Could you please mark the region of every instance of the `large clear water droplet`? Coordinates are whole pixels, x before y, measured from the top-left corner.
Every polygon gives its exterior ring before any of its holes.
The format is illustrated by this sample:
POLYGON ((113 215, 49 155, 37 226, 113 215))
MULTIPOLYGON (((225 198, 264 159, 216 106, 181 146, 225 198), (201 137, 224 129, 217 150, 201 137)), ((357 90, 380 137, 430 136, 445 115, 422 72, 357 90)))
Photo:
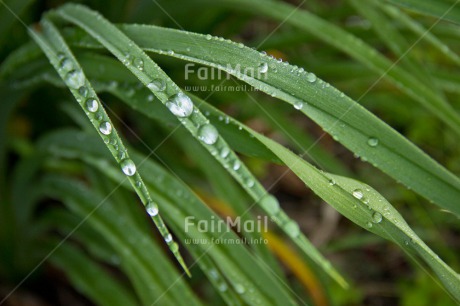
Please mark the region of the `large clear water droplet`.
POLYGON ((226 147, 223 147, 220 153, 220 155, 222 158, 226 158, 229 154, 230 153, 230 149, 229 148, 225 146, 226 147))
POLYGON ((261 73, 267 73, 268 71, 268 64, 264 62, 265 63, 261 63, 258 68, 258 71, 261 73))
POLYGON ((172 235, 171 234, 167 234, 164 239, 164 240, 166 243, 170 243, 172 240, 172 235))
POLYGON ((307 81, 311 83, 314 83, 315 82, 317 78, 315 74, 312 73, 308 73, 306 76, 307 81))
POLYGON ((206 124, 201 127, 198 131, 198 138, 204 143, 209 145, 213 144, 217 141, 218 137, 218 132, 216 128, 212 125, 210 124, 206 124))
POLYGON ((235 291, 239 294, 243 294, 245 292, 245 288, 244 286, 240 284, 236 284, 235 287, 235 291))
POLYGON ((241 165, 239 161, 237 160, 236 160, 233 165, 233 170, 235 170, 235 171, 239 169, 241 165))
POLYGON ((78 70, 73 70, 69 72, 68 72, 65 78, 66 82, 68 86, 74 89, 77 89, 84 85, 85 81, 85 78, 82 72, 78 70))
MULTIPOLYGON (((97 100, 91 98, 87 100, 85 104, 86 108, 88 111, 93 113, 97 111, 99 107, 97 100)), ((110 132, 109 133, 110 135, 110 132)))
POLYGON ((79 94, 84 97, 87 97, 89 91, 88 91, 87 87, 83 86, 81 86, 78 90, 79 94))
POLYGON ((164 91, 166 88, 166 84, 164 80, 160 79, 153 79, 147 86, 148 88, 154 91, 164 91))
POLYGON ((109 122, 105 121, 101 123, 99 127, 99 130, 102 134, 107 135, 111 134, 112 130, 112 126, 109 122))
POLYGON ((294 108, 298 110, 301 110, 303 108, 304 104, 302 101, 296 101, 294 104, 294 108))
POLYGON ((374 212, 374 214, 372 216, 373 222, 378 224, 379 223, 381 222, 383 217, 382 216, 379 212, 374 212))
POLYGON ((300 234, 300 230, 298 225, 296 222, 292 221, 288 221, 285 225, 285 229, 289 234, 292 237, 296 237, 300 234))
POLYGON ((159 210, 157 205, 154 203, 153 202, 149 202, 146 206, 146 210, 148 214, 152 217, 158 215, 159 210))
POLYGON ((226 283, 224 282, 220 283, 218 286, 218 290, 222 292, 225 292, 228 288, 226 283))
POLYGON ((72 61, 71 60, 67 58, 63 58, 60 63, 60 68, 67 71, 72 69, 73 67, 72 61))
POLYGON ((355 189, 352 194, 354 197, 360 200, 362 199, 364 195, 361 189, 355 189))
POLYGON ((133 63, 134 67, 136 67, 138 69, 142 71, 144 68, 144 61, 140 58, 134 58, 133 63))
POLYGON ((367 142, 368 145, 372 147, 374 147, 378 146, 379 142, 379 140, 378 139, 374 137, 370 137, 367 142))
POLYGON ((182 93, 177 93, 179 94, 174 95, 170 98, 166 104, 166 105, 171 112, 178 117, 187 117, 191 115, 193 111, 193 103, 190 98, 186 95, 182 93))
POLYGON ((280 209, 278 200, 272 195, 268 194, 267 193, 260 201, 260 205, 270 214, 274 214, 278 213, 280 209))
POLYGON ((122 170, 125 175, 129 176, 133 176, 136 172, 136 166, 132 160, 128 158, 123 160, 122 160, 120 164, 122 170))

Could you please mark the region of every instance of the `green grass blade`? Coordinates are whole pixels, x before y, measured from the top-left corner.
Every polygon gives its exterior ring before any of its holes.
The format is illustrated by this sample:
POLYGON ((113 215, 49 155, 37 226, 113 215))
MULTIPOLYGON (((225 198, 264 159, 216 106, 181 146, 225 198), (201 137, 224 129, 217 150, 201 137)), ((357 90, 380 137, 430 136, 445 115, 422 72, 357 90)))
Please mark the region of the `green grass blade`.
POLYGON ((398 21, 412 31, 417 35, 422 38, 426 41, 432 46, 438 50, 452 61, 458 65, 460 65, 460 56, 455 53, 449 46, 442 41, 435 35, 426 29, 425 27, 409 16, 397 7, 392 5, 387 5, 380 1, 379 4, 382 10, 391 17, 398 21))
POLYGON ((460 24, 460 6, 457 5, 459 1, 453 0, 427 0, 423 1, 415 0, 379 0, 384 1, 403 8, 426 15, 435 17, 442 20, 445 20, 460 24))
MULTIPOLYGON (((393 242, 410 255, 417 254, 426 262, 437 275, 450 294, 456 301, 460 301, 460 276, 438 257, 414 232, 399 213, 389 202, 370 186, 352 179, 323 172, 314 167, 292 152, 267 137, 255 132, 238 122, 232 119, 230 123, 236 127, 241 126, 272 151, 310 188, 319 196, 346 217, 363 228, 393 242)), ((221 116, 220 112, 209 105, 205 108, 212 113, 214 118, 221 116)))
MULTIPOLYGON (((113 124, 104 109, 93 88, 83 73, 80 66, 63 39, 52 23, 46 20, 42 20, 43 34, 36 32, 31 32, 34 39, 44 52, 77 101, 83 109, 96 130, 107 145, 107 147, 119 164, 123 172, 126 176, 146 208, 158 206, 152 200, 147 189, 144 185, 142 179, 136 170, 136 166, 130 158, 126 149, 113 124)), ((151 214, 152 219, 174 255, 188 275, 189 272, 184 261, 177 248, 177 243, 170 239, 171 236, 157 210, 155 214, 151 214)))
POLYGON ((139 304, 130 293, 126 290, 126 287, 116 280, 103 269, 81 251, 70 244, 66 243, 56 250, 56 251, 50 259, 51 262, 62 269, 67 275, 74 286, 81 292, 88 297, 98 305, 104 306, 108 305, 121 306, 134 306, 139 304))
MULTIPOLYGON (((175 51, 172 56, 221 69, 264 91, 293 105, 301 100, 307 102, 301 111, 320 125, 325 130, 353 152, 394 178, 443 208, 460 215, 460 207, 456 201, 460 196, 460 180, 390 127, 351 99, 317 78, 312 83, 307 80, 307 74, 293 71, 294 67, 267 57, 254 50, 240 46, 234 43, 220 41, 216 39, 208 39, 207 36, 151 26, 123 26, 122 30, 145 50, 162 53, 158 46, 161 42, 162 48, 175 51), (229 69, 228 64, 235 68, 239 63, 241 71, 258 67, 264 61, 271 69, 264 78, 252 78, 239 74, 233 69, 229 69), (199 47, 191 48, 182 42, 191 38, 197 44, 209 51, 204 53, 199 47), (208 54, 219 54, 219 63, 208 54), (375 146, 368 145, 375 137, 379 143, 375 146), (236 55, 244 51, 245 57, 236 55), (276 69, 277 73, 272 73, 276 69)), ((96 47, 87 38, 82 45, 96 47)))
MULTIPOLYGON (((62 7, 52 13, 53 16, 76 24, 96 39, 113 54, 164 104, 177 116, 179 121, 209 152, 222 166, 228 170, 261 208, 271 216, 275 215, 264 203, 276 200, 269 196, 264 188, 251 173, 218 133, 214 126, 210 125, 206 117, 196 108, 191 100, 181 92, 177 86, 156 64, 153 60, 149 57, 130 39, 117 28, 97 13, 82 6, 69 4, 62 7), (228 154, 222 155, 221 150, 228 151, 228 154), (184 102, 185 108, 180 105, 184 102)), ((294 222, 281 210, 274 220, 287 235, 309 256, 333 278, 343 286, 346 286, 346 282, 334 268, 329 264, 303 234, 296 230, 291 231, 294 222)))
MULTIPOLYGON (((218 279, 216 283, 219 294, 231 289, 236 292, 243 283, 246 290, 238 293, 247 303, 251 303, 255 300, 260 300, 263 305, 296 305, 285 289, 271 274, 264 264, 259 263, 243 244, 229 244, 223 243, 214 245, 206 244, 195 244, 200 249, 190 251, 196 255, 197 260, 206 255, 215 263, 218 274, 222 273, 226 277, 218 279)), ((209 230, 204 232, 197 229, 196 222, 200 220, 205 220, 210 223, 220 218, 206 207, 187 186, 172 175, 150 160, 146 160, 140 167, 139 171, 148 175, 144 175, 146 183, 151 193, 158 199, 165 218, 181 241, 188 239, 203 239, 207 241, 213 241, 217 239, 238 240, 238 236, 232 231, 209 230), (190 226, 186 232, 185 219, 190 216, 195 216, 194 226, 190 226), (182 191, 179 198, 177 191, 182 191)), ((40 149, 57 157, 74 158, 83 159, 102 173, 118 182, 123 182, 123 178, 114 165, 107 163, 107 153, 101 143, 93 136, 72 130, 54 132, 40 141, 40 149)), ((62 180, 58 188, 51 186, 50 190, 60 190, 60 197, 69 196, 76 196, 90 198, 93 192, 82 193, 78 187, 75 192, 64 184, 62 180), (67 188, 71 191, 66 193, 67 188)), ((112 219, 113 207, 104 205, 96 213, 108 221, 112 219)), ((145 160, 144 156, 133 153, 133 160, 145 160)), ((135 251, 136 247, 132 244, 129 248, 136 252, 142 253, 143 246, 139 251, 135 251)), ((132 229, 122 236, 133 236, 132 229)), ((80 211, 80 215, 84 216, 84 212, 89 210, 89 207, 84 211, 80 211)), ((114 225, 112 231, 119 231, 118 227, 114 225)), ((84 201, 80 200, 84 207, 89 206, 84 201)), ((126 181, 122 186, 129 189, 126 181)), ((116 211, 118 215, 123 216, 127 215, 116 211)), ((184 247, 188 248, 190 244, 184 243, 184 247)), ((114 250, 121 247, 114 245, 114 250)), ((114 234, 105 233, 110 237, 114 234)), ((78 206, 72 206, 75 211, 78 206)), ((116 221, 121 222, 119 217, 116 221)))
POLYGON ((106 197, 111 190, 116 198, 117 193, 112 187, 110 191, 92 189, 77 180, 67 176, 49 176, 44 178, 41 184, 45 195, 62 201, 65 205, 104 237, 117 253, 120 259, 121 268, 131 281, 143 303, 149 305, 156 301, 169 305, 178 305, 184 297, 192 305, 202 305, 187 286, 184 280, 156 244, 151 239, 150 233, 139 229, 139 225, 134 222, 127 211, 126 202, 119 205, 106 197), (167 290, 172 284, 182 293, 179 295, 167 290))
POLYGON ((361 62, 398 87, 411 97, 429 110, 436 116, 448 125, 460 136, 460 115, 444 99, 430 89, 409 73, 395 64, 379 53, 373 48, 360 39, 346 31, 306 11, 280 1, 264 0, 254 0, 250 1, 240 0, 223 0, 218 3, 232 9, 243 10, 251 13, 257 12, 275 20, 292 25, 306 32, 346 53, 355 59, 361 62))

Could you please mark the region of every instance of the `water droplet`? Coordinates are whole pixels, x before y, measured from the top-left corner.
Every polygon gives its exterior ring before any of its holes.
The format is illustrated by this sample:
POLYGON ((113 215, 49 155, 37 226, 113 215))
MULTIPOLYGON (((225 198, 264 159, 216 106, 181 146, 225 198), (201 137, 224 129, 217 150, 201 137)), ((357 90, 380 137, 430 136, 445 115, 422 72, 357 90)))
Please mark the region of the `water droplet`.
POLYGON ((169 55, 173 55, 176 53, 172 50, 168 50, 167 53, 169 55))
POLYGON ((240 49, 244 47, 244 44, 242 43, 238 43, 238 46, 240 49))
POLYGON ((84 97, 87 97, 88 93, 88 91, 87 87, 83 86, 81 86, 78 90, 79 94, 84 97))
POLYGON ((222 292, 225 292, 228 288, 226 283, 224 282, 220 283, 218 286, 218 290, 222 292))
POLYGON ((171 234, 167 234, 164 239, 166 243, 170 243, 172 240, 172 235, 171 234))
POLYGON ((236 160, 233 165, 233 170, 235 170, 235 171, 239 169, 241 165, 239 161, 237 160, 236 160))
POLYGON ((213 144, 217 141, 218 137, 218 132, 214 126, 210 124, 206 124, 201 127, 198 131, 198 138, 204 143, 209 145, 213 144))
POLYGON ((355 189, 352 194, 353 194, 354 197, 358 199, 362 199, 364 195, 362 191, 363 190, 357 189, 355 189))
POLYGON ((166 88, 166 84, 164 80, 160 79, 153 79, 147 86, 148 88, 154 91, 164 91, 166 88))
POLYGON ((329 181, 329 185, 331 185, 332 186, 336 184, 335 180, 334 179, 330 179, 329 181))
POLYGON ((193 103, 190 98, 186 95, 182 93, 177 93, 179 94, 174 95, 170 98, 166 104, 166 105, 173 114, 179 117, 188 117, 193 111, 193 103))
POLYGON ((173 253, 174 253, 178 252, 179 248, 179 245, 175 242, 171 244, 170 248, 173 253))
POLYGON ((296 222, 292 221, 288 221, 285 225, 284 227, 285 229, 291 237, 296 237, 300 234, 300 230, 298 225, 296 222))
POLYGON ((250 177, 249 179, 247 179, 246 183, 248 188, 252 188, 253 187, 255 183, 254 182, 250 177))
POLYGON ((213 37, 209 34, 206 35, 206 40, 211 40, 212 38, 213 37))
POLYGON ((268 64, 264 62, 265 63, 261 63, 258 68, 259 72, 262 73, 267 73, 268 69, 268 64))
POLYGON ((304 104, 302 101, 296 101, 294 104, 294 108, 298 110, 301 110, 303 108, 304 104))
POLYGON ((65 78, 67 85, 72 88, 77 89, 84 85, 85 81, 85 78, 82 72, 77 70, 73 70, 69 72, 68 72, 65 78))
POLYGON ((157 205, 154 203, 153 202, 149 202, 146 206, 146 210, 148 214, 152 217, 158 215, 159 210, 157 205))
POLYGON ((368 145, 372 147, 374 147, 378 146, 379 142, 379 140, 378 139, 374 137, 370 137, 367 142, 368 145))
POLYGON ((136 184, 136 187, 140 188, 142 185, 141 181, 136 181, 135 186, 136 184))
MULTIPOLYGON (((97 111, 99 107, 98 101, 92 98, 91 98, 86 101, 86 108, 88 111, 93 113, 97 111)), ((101 132, 105 134, 105 133, 101 131, 101 132)), ((107 133, 110 134, 110 133, 111 132, 107 133)))
POLYGON ((105 121, 101 123, 99 127, 99 130, 102 134, 107 135, 111 134, 112 130, 112 126, 109 122, 105 121))
POLYGON ((311 83, 314 83, 315 82, 317 78, 315 74, 312 73, 308 73, 306 76, 307 81, 311 83))
POLYGON ((378 224, 379 223, 382 221, 382 216, 379 212, 375 212, 372 216, 373 222, 378 224))
POLYGON ((122 160, 120 164, 122 170, 125 175, 129 176, 133 176, 136 172, 136 166, 132 160, 128 158, 123 160, 122 160))
POLYGON ((366 226, 369 228, 372 228, 373 224, 371 222, 367 222, 366 226))
POLYGON ((144 68, 144 61, 140 58, 134 58, 133 63, 134 66, 138 69, 142 71, 144 68))
POLYGON ((236 284, 235 286, 235 290, 238 294, 242 294, 246 291, 245 290, 244 286, 240 284, 236 284))
POLYGON ((229 154, 230 153, 230 149, 227 147, 223 147, 220 153, 220 155, 222 158, 226 158, 229 154))
POLYGON ((272 195, 268 194, 266 194, 260 201, 260 206, 264 208, 269 214, 275 214, 279 212, 279 208, 280 209, 278 200, 272 195))
POLYGON ((64 58, 63 58, 60 63, 60 68, 67 71, 72 69, 73 67, 72 61, 70 59, 64 58))

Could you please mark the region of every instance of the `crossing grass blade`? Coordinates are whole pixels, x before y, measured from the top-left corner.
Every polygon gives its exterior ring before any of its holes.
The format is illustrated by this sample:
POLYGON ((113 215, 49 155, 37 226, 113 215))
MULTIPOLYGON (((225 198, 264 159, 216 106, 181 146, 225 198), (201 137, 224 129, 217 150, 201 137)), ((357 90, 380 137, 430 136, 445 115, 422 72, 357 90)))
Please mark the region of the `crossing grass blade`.
POLYGON ((136 169, 135 165, 129 157, 128 153, 113 124, 104 109, 103 105, 97 97, 96 93, 84 74, 80 66, 60 34, 52 23, 46 20, 42 20, 43 34, 37 31, 31 32, 31 36, 42 49, 50 61, 77 101, 83 109, 96 130, 104 141, 112 155, 119 164, 121 168, 146 208, 154 208, 156 214, 151 214, 152 219, 168 245, 170 249, 186 273, 190 274, 182 257, 179 252, 177 243, 172 240, 169 232, 158 212, 157 206, 152 200, 149 193, 136 169))
MULTIPOLYGON (((293 105, 301 101, 306 102, 300 111, 315 121, 328 133, 350 150, 390 176, 441 207, 460 216, 460 208, 456 200, 460 195, 460 180, 455 176, 397 132, 353 100, 316 77, 314 82, 309 82, 307 78, 314 76, 285 63, 281 63, 256 51, 228 41, 222 41, 216 38, 210 39, 205 35, 151 26, 126 25, 119 28, 145 50, 175 57, 180 59, 218 68, 265 92, 293 105), (247 69, 255 69, 265 62, 270 68, 266 76, 252 77, 239 73, 247 69), (375 146, 368 145, 369 140, 375 138, 379 143, 375 146), (172 55, 162 51, 166 49, 174 51, 172 55), (194 42, 194 47, 183 41, 194 42), (240 68, 239 72, 234 69, 238 64, 240 68), (203 47, 209 52, 201 52, 203 47), (219 54, 217 60, 213 54, 219 54), (245 57, 239 56, 244 51, 245 57)), ((93 40, 78 34, 69 39, 74 42, 79 41, 78 46, 94 48, 99 45, 93 40)), ((428 88, 424 85, 419 88, 428 88)))
MULTIPOLYGON (((228 295, 227 291, 231 290, 248 303, 258 300, 265 305, 292 305, 296 304, 283 285, 276 280, 266 266, 260 263, 243 244, 231 243, 209 244, 218 239, 230 241, 235 241, 240 238, 232 231, 225 231, 211 230, 204 232, 198 229, 197 224, 198 220, 206 220, 210 224, 220 218, 206 207, 187 186, 154 162, 133 151, 132 156, 134 160, 144 161, 139 168, 151 193, 158 199, 164 217, 178 238, 184 242, 188 239, 204 240, 210 243, 196 243, 194 249, 189 249, 198 262, 204 256, 208 257, 207 266, 212 269, 206 272, 215 284, 219 294, 228 295), (191 216, 195 218, 191 220, 192 226, 186 226, 186 218, 191 216), (239 290, 243 284, 243 291, 239 290), (180 190, 181 196, 177 195, 180 190)), ((94 136, 73 130, 63 130, 49 135, 40 141, 40 149, 54 156, 64 158, 81 159, 124 188, 129 188, 129 184, 123 181, 123 177, 112 163, 107 163, 107 153, 102 145, 94 136)), ((96 205, 104 198, 100 195, 94 196, 95 192, 79 183, 73 187, 78 182, 72 181, 67 183, 65 179, 53 179, 48 185, 49 194, 66 200, 66 197, 78 197, 81 208, 72 202, 64 201, 83 216, 91 210, 88 201, 93 194, 92 206, 96 205), (89 191, 82 193, 81 188, 89 191)), ((120 240, 125 237, 133 237, 133 230, 124 231, 117 224, 127 217, 126 209, 119 205, 115 213, 113 205, 103 205, 93 213, 107 222, 116 223, 111 226, 112 233, 105 233, 104 237, 108 234, 110 243, 113 239, 120 240), (120 216, 114 219, 113 213, 120 216), (121 235, 120 231, 127 233, 121 235), (122 238, 116 238, 120 234, 122 238)), ((128 239, 129 249, 143 258, 152 259, 152 251, 145 251, 146 246, 140 247, 128 239)), ((169 282, 162 284, 163 287, 173 285, 174 277, 169 277, 169 282)), ((148 231, 141 233, 136 231, 135 236, 143 237, 148 231)), ((184 248, 188 249, 192 243, 184 243, 184 248)), ((116 250, 128 248, 114 245, 116 250)), ((158 264, 147 269, 159 269, 158 264)), ((154 280, 142 281, 147 285, 154 280)), ((144 265, 150 261, 143 261, 144 265)), ((159 276, 157 272, 152 274, 159 276)))
MULTIPOLYGON (((460 301, 460 276, 435 254, 417 235, 393 206, 373 188, 361 182, 346 177, 330 174, 317 169, 298 156, 274 141, 254 131, 231 118, 230 123, 235 129, 242 127, 281 159, 283 163, 287 166, 310 188, 319 196, 343 215, 361 227, 369 231, 395 243, 410 256, 416 255, 424 261, 438 277, 453 299, 460 301)), ((203 103, 203 110, 210 112, 215 122, 219 121, 218 118, 222 113, 207 103, 203 103)))
POLYGON ((445 20, 460 24, 460 12, 459 1, 455 0, 429 0, 425 1, 409 0, 379 0, 381 1, 389 3, 421 14, 435 17, 442 20, 445 20))
POLYGON ((99 14, 83 6, 69 4, 49 13, 55 19, 61 19, 75 24, 83 29, 105 47, 123 63, 163 104, 170 107, 170 111, 174 113, 180 122, 208 151, 235 178, 253 199, 255 205, 258 204, 303 251, 309 256, 327 273, 340 284, 344 287, 348 285, 343 278, 298 229, 298 225, 294 222, 281 210, 276 210, 276 217, 273 211, 269 209, 267 204, 277 200, 267 194, 266 190, 241 161, 238 156, 234 153, 223 138, 219 137, 214 127, 208 123, 207 119, 182 92, 177 86, 143 50, 117 28, 99 14), (187 114, 183 116, 182 111, 178 112, 176 108, 179 98, 183 104, 183 99, 187 99, 187 114), (204 135, 200 135, 205 127, 207 136, 212 133, 213 143, 207 143, 204 135), (162 86, 155 86, 159 81, 162 86), (226 153, 222 155, 223 149, 226 153))

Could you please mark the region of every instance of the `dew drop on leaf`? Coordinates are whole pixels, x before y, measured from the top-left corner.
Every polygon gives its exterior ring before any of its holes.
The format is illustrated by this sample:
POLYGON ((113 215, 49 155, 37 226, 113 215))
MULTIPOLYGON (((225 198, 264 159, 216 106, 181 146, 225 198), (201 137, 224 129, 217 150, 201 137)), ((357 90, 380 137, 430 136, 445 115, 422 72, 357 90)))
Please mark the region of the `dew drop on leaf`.
POLYGON ((300 234, 300 230, 298 224, 294 221, 288 221, 285 225, 284 227, 287 232, 288 232, 291 237, 296 237, 300 234))
MULTIPOLYGON (((88 111, 93 113, 97 111, 99 107, 97 100, 91 98, 87 100, 85 106, 88 111)), ((101 133, 105 133, 101 131, 101 133)), ((110 132, 109 133, 110 135, 110 132)))
POLYGON ((201 127, 198 131, 198 138, 203 142, 206 144, 210 145, 215 144, 218 138, 218 132, 216 128, 212 125, 210 124, 206 124, 201 127))
POLYGON ((269 214, 275 214, 279 212, 279 208, 280 209, 278 200, 272 195, 268 194, 267 194, 261 199, 260 203, 261 207, 265 209, 269 214))
POLYGON ((157 91, 164 91, 166 88, 166 84, 164 80, 159 79, 155 79, 151 81, 147 86, 150 90, 157 91))
POLYGON ((258 68, 258 71, 261 73, 267 73, 268 69, 268 64, 264 62, 265 63, 261 63, 258 68))
POLYGON ((294 104, 294 108, 298 110, 301 110, 303 108, 304 104, 302 101, 296 101, 294 104))
POLYGON ((152 202, 149 202, 146 206, 146 210, 148 214, 152 217, 158 215, 159 210, 156 204, 152 202))
POLYGON ((112 126, 109 122, 105 121, 101 123, 99 127, 99 130, 102 134, 107 135, 111 134, 112 130, 112 126))
POLYGON ((136 172, 136 167, 134 163, 131 159, 127 158, 127 159, 122 160, 120 164, 122 170, 125 175, 129 176, 133 176, 136 172))
POLYGON ((60 68, 67 71, 72 69, 73 68, 72 61, 70 59, 64 58, 63 58, 60 63, 60 68))
POLYGON ((78 90, 79 94, 84 97, 87 97, 88 93, 88 91, 87 87, 83 86, 81 86, 78 90))
POLYGON ((138 69, 142 71, 144 68, 144 61, 140 58, 134 58, 133 63, 134 67, 136 67, 138 69))
POLYGON ((379 223, 382 221, 382 215, 378 212, 374 212, 374 214, 372 216, 373 222, 378 224, 379 223))
POLYGON ((229 154, 230 153, 230 149, 229 148, 225 146, 226 147, 223 147, 220 153, 220 155, 222 158, 226 158, 229 154))
POLYGON ((368 145, 372 147, 374 147, 378 146, 379 142, 379 140, 378 139, 374 137, 370 137, 367 142, 368 145))
POLYGON ((175 116, 180 117, 186 117, 190 116, 193 111, 193 104, 190 98, 186 95, 182 93, 178 93, 178 94, 172 96, 166 103, 166 105, 168 108, 175 116))
POLYGON ((239 294, 243 294, 245 292, 245 288, 244 286, 240 284, 236 284, 235 287, 235 291, 239 294))
POLYGON ((315 74, 311 73, 308 73, 306 76, 307 81, 311 83, 314 83, 316 80, 317 79, 315 74))
POLYGON ((364 195, 361 189, 355 189, 352 194, 353 194, 354 197, 360 200, 362 199, 364 195))
POLYGON ((241 165, 239 161, 237 160, 236 160, 233 165, 233 170, 235 170, 235 171, 239 169, 241 165))
POLYGON ((84 85, 85 81, 85 78, 82 72, 77 70, 73 70, 69 72, 68 72, 65 78, 66 82, 68 86, 74 89, 77 89, 84 85))

